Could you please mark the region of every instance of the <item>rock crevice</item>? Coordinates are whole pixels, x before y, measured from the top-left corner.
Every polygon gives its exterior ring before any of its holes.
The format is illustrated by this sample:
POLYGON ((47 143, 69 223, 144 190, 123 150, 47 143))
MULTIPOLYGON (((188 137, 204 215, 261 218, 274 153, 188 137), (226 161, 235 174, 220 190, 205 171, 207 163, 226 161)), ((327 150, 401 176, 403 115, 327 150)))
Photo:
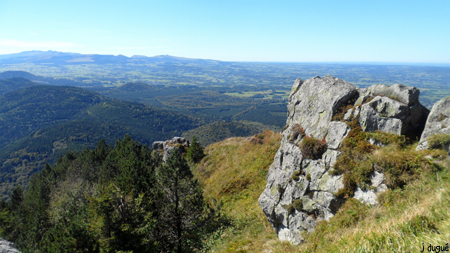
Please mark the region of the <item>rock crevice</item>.
MULTIPOLYGON (((392 86, 377 85, 364 89, 359 89, 350 83, 331 76, 316 77, 304 81, 298 78, 294 83, 289 98, 287 124, 282 134, 281 144, 269 169, 266 187, 260 196, 259 203, 268 220, 281 240, 288 241, 293 244, 299 244, 305 239, 300 235, 304 232, 312 232, 317 222, 321 220, 329 220, 339 209, 345 200, 337 196, 337 192, 344 187, 343 176, 330 174, 337 159, 341 153, 340 149, 342 141, 348 136, 350 129, 345 120, 357 119, 364 131, 381 131, 397 134, 416 134, 423 129, 429 111, 418 102, 419 93, 418 89, 397 84, 392 86), (326 141, 325 151, 312 156, 305 152, 318 151, 326 141), (306 139, 310 143, 319 143, 315 146, 304 148, 306 139), (316 142, 310 140, 314 138, 316 142)), ((384 175, 377 170, 371 177, 372 186, 370 190, 357 189, 355 197, 366 204, 376 204, 376 193, 385 190, 384 175)))

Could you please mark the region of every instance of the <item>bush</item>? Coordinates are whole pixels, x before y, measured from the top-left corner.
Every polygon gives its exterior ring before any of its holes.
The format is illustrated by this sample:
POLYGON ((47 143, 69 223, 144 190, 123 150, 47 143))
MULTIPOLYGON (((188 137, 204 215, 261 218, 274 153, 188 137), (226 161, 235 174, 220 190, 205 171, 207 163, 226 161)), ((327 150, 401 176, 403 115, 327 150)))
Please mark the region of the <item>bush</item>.
POLYGON ((446 134, 432 134, 432 135, 428 137, 428 143, 430 148, 436 149, 440 149, 444 147, 446 145, 450 143, 450 135, 446 134))
POLYGON ((320 141, 314 138, 307 136, 305 136, 300 146, 300 149, 305 158, 312 159, 319 159, 326 150, 327 148, 327 144, 325 140, 320 141))
POLYGON ((302 200, 303 199, 295 199, 293 203, 293 207, 296 209, 294 210, 301 211, 303 207, 302 200))
POLYGON ((311 175, 308 173, 306 177, 306 180, 311 181, 311 175))
POLYGON ((293 205, 291 204, 287 205, 283 205, 282 207, 286 209, 288 213, 289 214, 293 214, 295 211, 295 209, 293 205))
POLYGON ((372 132, 374 133, 368 132, 366 134, 366 140, 370 138, 380 142, 384 145, 394 144, 400 146, 398 147, 402 147, 405 146, 407 141, 405 136, 404 135, 400 135, 383 132, 376 130, 378 131, 372 132))
POLYGON ((292 131, 292 132, 289 138, 290 141, 293 141, 297 139, 299 135, 303 138, 306 135, 304 129, 298 124, 294 124, 291 129, 292 131))
POLYGON ((444 120, 446 117, 447 119, 447 116, 441 113, 438 118, 437 120, 438 122, 444 120))
POLYGON ((294 171, 291 177, 292 180, 298 181, 299 180, 300 172, 298 171, 294 171))

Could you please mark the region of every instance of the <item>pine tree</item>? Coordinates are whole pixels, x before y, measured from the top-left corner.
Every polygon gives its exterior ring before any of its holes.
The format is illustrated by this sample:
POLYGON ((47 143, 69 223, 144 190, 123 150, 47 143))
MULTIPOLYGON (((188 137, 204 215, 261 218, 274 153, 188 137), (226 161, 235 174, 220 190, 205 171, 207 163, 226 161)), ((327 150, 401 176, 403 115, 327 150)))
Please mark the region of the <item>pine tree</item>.
POLYGON ((190 251, 195 247, 200 247, 200 234, 202 229, 209 220, 211 220, 213 213, 209 211, 204 201, 202 191, 197 180, 195 180, 185 159, 183 158, 181 153, 177 150, 171 154, 165 165, 160 167, 157 173, 157 180, 161 192, 159 202, 158 229, 161 233, 158 236, 158 240, 162 245, 162 250, 166 252, 183 252, 190 251))
POLYGON ((192 143, 191 143, 186 155, 189 160, 195 163, 199 162, 202 158, 206 156, 204 152, 204 150, 202 146, 197 142, 197 138, 195 137, 193 137, 193 139, 192 143))
POLYGON ((19 209, 22 203, 24 198, 23 191, 20 185, 16 185, 11 195, 11 210, 15 211, 19 209))

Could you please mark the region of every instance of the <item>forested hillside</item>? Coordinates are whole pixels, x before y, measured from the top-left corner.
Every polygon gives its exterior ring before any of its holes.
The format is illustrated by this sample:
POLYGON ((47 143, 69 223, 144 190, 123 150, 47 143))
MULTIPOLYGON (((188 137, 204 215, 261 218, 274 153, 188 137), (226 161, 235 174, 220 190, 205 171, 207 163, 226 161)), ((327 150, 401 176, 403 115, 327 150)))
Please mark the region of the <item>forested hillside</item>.
POLYGON ((0 96, 6 93, 16 90, 26 88, 31 86, 36 85, 36 84, 32 82, 27 79, 16 77, 18 78, 14 78, 3 80, 0 79, 0 96))
POLYGON ((136 103, 126 102, 110 99, 90 91, 73 87, 43 86, 39 85, 8 93, 0 97, 0 140, 0 169, 0 186, 3 197, 7 197, 11 191, 14 184, 19 183, 26 188, 30 175, 42 169, 46 162, 54 163, 59 155, 69 150, 79 151, 86 147, 94 147, 99 140, 104 139, 110 144, 127 134, 143 143, 150 144, 154 141, 167 139, 199 126, 199 121, 191 117, 168 111, 136 103))
POLYGON ((38 84, 48 85, 65 86, 77 86, 82 87, 97 86, 102 84, 98 82, 89 82, 89 86, 85 83, 81 82, 77 80, 73 80, 64 78, 60 78, 46 77, 38 75, 35 75, 25 71, 19 71, 15 70, 13 71, 5 71, 0 73, 0 79, 8 79, 19 78, 26 79, 38 84))
POLYGON ((278 128, 274 126, 269 126, 252 122, 233 122, 219 121, 204 125, 199 127, 188 131, 182 134, 184 135, 182 136, 190 140, 196 136, 199 143, 205 147, 213 143, 215 143, 231 137, 247 137, 262 132, 267 129, 274 129, 278 128))
POLYGON ((203 241, 209 234, 227 223, 226 219, 220 217, 217 212, 217 208, 213 208, 204 201, 202 191, 198 182, 194 179, 188 164, 180 152, 174 152, 163 165, 161 155, 157 152, 153 152, 147 147, 126 136, 122 139, 118 139, 112 147, 101 140, 94 150, 86 149, 79 153, 69 152, 59 158, 54 166, 46 165, 42 171, 32 176, 29 188, 25 193, 19 185, 14 189, 10 202, 0 202, 0 235, 14 242, 24 252, 197 252, 204 247, 203 241))

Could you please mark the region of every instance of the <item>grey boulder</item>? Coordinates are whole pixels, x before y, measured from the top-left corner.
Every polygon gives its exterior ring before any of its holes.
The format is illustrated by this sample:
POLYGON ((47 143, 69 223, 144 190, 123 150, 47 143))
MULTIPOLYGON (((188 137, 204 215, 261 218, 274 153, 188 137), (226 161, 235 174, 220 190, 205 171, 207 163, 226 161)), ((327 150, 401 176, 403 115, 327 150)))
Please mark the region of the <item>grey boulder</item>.
POLYGON ((428 149, 429 147, 428 142, 428 138, 433 134, 450 134, 450 96, 439 101, 433 106, 431 111, 426 122, 424 130, 421 135, 419 143, 416 149, 421 150, 428 149))

